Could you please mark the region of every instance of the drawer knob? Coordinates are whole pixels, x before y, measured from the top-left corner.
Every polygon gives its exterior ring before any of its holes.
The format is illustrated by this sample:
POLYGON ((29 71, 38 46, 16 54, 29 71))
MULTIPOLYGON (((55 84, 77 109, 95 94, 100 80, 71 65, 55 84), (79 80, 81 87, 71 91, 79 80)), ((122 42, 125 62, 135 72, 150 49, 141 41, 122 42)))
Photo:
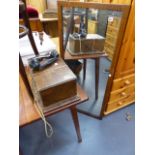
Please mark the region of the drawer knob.
POLYGON ((112 75, 111 76, 110 72, 108 76, 111 77, 112 75))
POLYGON ((129 85, 130 83, 129 79, 128 81, 127 79, 125 82, 125 85, 129 85))
POLYGON ((123 92, 122 91, 121 96, 126 96, 126 94, 127 93, 123 92))
POLYGON ((120 100, 117 105, 120 106, 123 104, 120 100))

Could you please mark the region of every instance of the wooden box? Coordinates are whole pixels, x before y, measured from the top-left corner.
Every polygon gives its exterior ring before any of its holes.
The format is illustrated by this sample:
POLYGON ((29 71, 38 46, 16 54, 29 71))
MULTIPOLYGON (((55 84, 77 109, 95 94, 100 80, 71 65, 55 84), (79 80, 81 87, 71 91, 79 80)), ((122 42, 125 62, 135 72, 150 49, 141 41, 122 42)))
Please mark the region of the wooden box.
POLYGON ((48 9, 44 11, 42 15, 44 19, 45 18, 57 18, 58 16, 57 10, 54 10, 48 9))
POLYGON ((76 81, 76 77, 73 73, 64 62, 62 59, 59 59, 58 61, 45 69, 41 71, 33 72, 33 71, 29 69, 31 81, 31 84, 34 95, 37 101, 40 103, 45 107, 51 105, 51 104, 60 103, 59 105, 62 103, 67 101, 68 100, 77 100, 77 94, 76 81))
POLYGON ((80 38, 82 39, 76 38, 72 35, 69 36, 69 39, 67 49, 70 53, 70 54, 75 55, 83 54, 102 53, 104 49, 104 44, 105 38, 97 34, 87 34, 87 37, 85 38, 80 38))

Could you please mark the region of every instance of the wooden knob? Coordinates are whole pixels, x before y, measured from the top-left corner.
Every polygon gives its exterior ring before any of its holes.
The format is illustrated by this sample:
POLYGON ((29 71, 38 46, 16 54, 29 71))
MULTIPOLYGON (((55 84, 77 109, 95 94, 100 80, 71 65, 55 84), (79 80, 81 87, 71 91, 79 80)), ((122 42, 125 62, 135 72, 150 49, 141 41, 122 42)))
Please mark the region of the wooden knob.
POLYGON ((129 79, 128 81, 127 79, 124 83, 126 84, 124 85, 129 85, 130 83, 129 79))
POLYGON ((122 91, 121 96, 126 96, 126 94, 127 93, 123 92, 122 91))
POLYGON ((120 100, 117 105, 120 106, 123 104, 120 100))

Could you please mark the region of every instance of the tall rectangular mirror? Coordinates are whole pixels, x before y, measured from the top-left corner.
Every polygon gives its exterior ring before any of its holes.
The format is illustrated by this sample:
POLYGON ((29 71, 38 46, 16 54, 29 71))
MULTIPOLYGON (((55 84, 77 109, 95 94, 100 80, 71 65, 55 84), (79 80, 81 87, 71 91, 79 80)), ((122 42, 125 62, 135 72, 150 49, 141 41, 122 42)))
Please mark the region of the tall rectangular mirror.
MULTIPOLYGON (((117 65, 117 60, 119 56, 120 46, 121 46, 126 24, 130 6, 128 5, 104 4, 97 3, 73 2, 58 1, 59 23, 60 48, 61 56, 66 60, 70 59, 71 60, 79 59, 101 58, 99 65, 100 69, 99 70, 100 75, 99 76, 99 92, 98 90, 99 98, 97 99, 94 98, 94 94, 92 92, 95 87, 92 83, 94 77, 90 76, 83 85, 83 87, 86 91, 88 93, 89 99, 87 102, 78 106, 79 111, 92 115, 96 117, 100 117, 101 108, 103 103, 104 97, 108 96, 108 93, 110 93, 111 85, 113 79, 116 63, 117 65)), ((91 70, 91 63, 89 66, 89 59, 88 61, 88 75, 91 70)), ((81 79, 83 75, 80 75, 79 83, 82 84, 81 79)))

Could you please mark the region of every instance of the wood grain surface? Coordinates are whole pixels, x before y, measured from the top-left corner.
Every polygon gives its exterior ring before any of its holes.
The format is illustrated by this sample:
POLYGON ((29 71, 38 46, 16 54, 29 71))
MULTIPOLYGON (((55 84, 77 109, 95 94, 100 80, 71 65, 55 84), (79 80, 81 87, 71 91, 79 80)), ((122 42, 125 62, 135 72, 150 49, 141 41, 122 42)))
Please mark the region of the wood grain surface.
MULTIPOLYGON (((30 97, 27 91, 22 79, 20 75, 19 76, 19 87, 20 85, 19 90, 19 126, 23 126, 31 123, 40 119, 40 117, 37 112, 33 103, 35 102, 30 97)), ((87 100, 88 100, 88 96, 86 94, 78 84, 77 85, 77 91, 78 95, 80 98, 81 99, 77 101, 56 109, 53 111, 49 111, 51 112, 46 113, 46 116, 48 116, 58 112, 66 109, 81 103, 87 100)))

